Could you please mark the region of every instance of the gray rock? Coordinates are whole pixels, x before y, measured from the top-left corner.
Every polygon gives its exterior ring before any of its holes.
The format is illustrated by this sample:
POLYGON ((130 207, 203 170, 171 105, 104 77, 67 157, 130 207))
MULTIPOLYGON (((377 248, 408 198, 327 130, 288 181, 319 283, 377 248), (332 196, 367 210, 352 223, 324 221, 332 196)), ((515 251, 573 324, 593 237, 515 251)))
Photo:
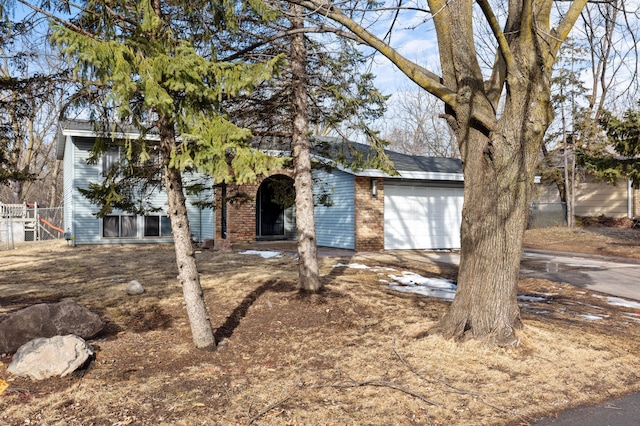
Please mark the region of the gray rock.
POLYGON ((131 280, 127 285, 125 289, 126 293, 130 295, 138 295, 144 293, 145 290, 143 286, 136 280, 131 280))
POLYGON ((73 300, 66 300, 61 302, 52 304, 39 304, 28 307, 16 312, 0 323, 0 353, 13 353, 21 346, 35 338, 71 334, 79 336, 85 339, 90 339, 102 331, 105 325, 99 316, 73 300))
POLYGON ((49 338, 37 338, 21 346, 17 351, 7 369, 9 373, 23 377, 28 377, 35 380, 40 380, 56 376, 63 377, 79 369, 92 359, 94 355, 93 349, 82 338, 72 335, 56 336, 49 338))

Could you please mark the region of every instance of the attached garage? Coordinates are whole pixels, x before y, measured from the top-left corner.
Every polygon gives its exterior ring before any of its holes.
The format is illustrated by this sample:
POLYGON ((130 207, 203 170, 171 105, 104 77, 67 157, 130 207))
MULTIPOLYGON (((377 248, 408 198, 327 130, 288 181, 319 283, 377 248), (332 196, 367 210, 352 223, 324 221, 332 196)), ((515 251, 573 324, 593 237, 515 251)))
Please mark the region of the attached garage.
POLYGON ((369 146, 351 142, 347 143, 325 138, 324 142, 334 150, 315 158, 332 167, 318 167, 314 172, 314 192, 316 196, 315 222, 318 245, 362 251, 374 251, 404 249, 459 249, 464 186, 462 163, 460 159, 450 158, 415 156, 384 150, 396 170, 393 174, 377 169, 349 169, 333 162, 332 158, 371 158, 375 155, 369 146), (319 194, 329 194, 331 201, 328 205, 320 202, 319 194))
POLYGON ((410 181, 406 182, 387 179, 384 186, 384 249, 454 249, 460 247, 460 231, 463 197, 463 188, 462 183, 410 181))

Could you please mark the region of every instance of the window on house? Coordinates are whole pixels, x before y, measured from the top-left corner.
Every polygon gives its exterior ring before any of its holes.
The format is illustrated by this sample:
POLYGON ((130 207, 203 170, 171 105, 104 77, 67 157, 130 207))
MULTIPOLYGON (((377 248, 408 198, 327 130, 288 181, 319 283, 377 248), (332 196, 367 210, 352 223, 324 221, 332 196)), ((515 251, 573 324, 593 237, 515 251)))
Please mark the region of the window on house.
POLYGON ((117 215, 111 215, 103 217, 103 230, 102 235, 106 238, 133 238, 137 237, 137 216, 117 215))
POLYGON ((171 226, 169 216, 145 216, 144 221, 144 236, 147 237, 171 236, 171 226))
POLYGON ((102 177, 107 176, 108 173, 112 166, 118 162, 120 157, 119 150, 117 147, 107 149, 103 154, 102 159, 102 177))

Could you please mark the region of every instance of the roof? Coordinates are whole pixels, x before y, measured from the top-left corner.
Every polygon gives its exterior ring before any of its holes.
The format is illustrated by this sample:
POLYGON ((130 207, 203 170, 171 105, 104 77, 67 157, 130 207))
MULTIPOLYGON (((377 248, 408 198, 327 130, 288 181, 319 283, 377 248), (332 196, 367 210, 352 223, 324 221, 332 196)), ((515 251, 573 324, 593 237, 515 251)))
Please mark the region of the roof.
MULTIPOLYGON (((371 146, 334 137, 314 136, 314 155, 316 159, 330 163, 339 169, 351 174, 358 176, 383 177, 393 179, 441 180, 450 181, 463 181, 462 160, 455 158, 432 157, 408 155, 385 149, 384 151, 393 164, 399 175, 391 175, 374 168, 357 168, 351 164, 360 157, 361 160, 374 159, 376 152, 371 146)), ((72 120, 59 122, 58 139, 56 152, 58 160, 64 158, 65 136, 86 137, 95 137, 98 133, 95 122, 84 120, 72 120)), ((116 138, 137 139, 140 135, 139 130, 131 126, 119 126, 113 134, 116 138)), ((153 140, 158 137, 152 128, 146 137, 153 140)))
POLYGON ((357 176, 383 177, 390 178, 432 180, 442 180, 463 181, 462 161, 457 158, 433 157, 409 155, 385 149, 385 153, 393 164, 399 175, 389 175, 380 170, 372 168, 359 170, 339 165, 340 161, 334 159, 343 158, 346 165, 356 157, 360 156, 364 159, 371 159, 375 157, 375 151, 371 146, 360 143, 347 141, 339 138, 321 137, 313 137, 318 143, 318 148, 314 148, 316 156, 337 163, 337 168, 357 176))
MULTIPOLYGON (((58 122, 58 136, 56 150, 56 158, 61 161, 64 157, 65 143, 66 136, 95 138, 101 131, 117 139, 136 139, 140 137, 140 130, 131 125, 118 125, 113 129, 99 128, 99 123, 87 120, 67 120, 58 122)), ((146 138, 150 140, 158 140, 158 135, 154 128, 147 133, 146 138)))

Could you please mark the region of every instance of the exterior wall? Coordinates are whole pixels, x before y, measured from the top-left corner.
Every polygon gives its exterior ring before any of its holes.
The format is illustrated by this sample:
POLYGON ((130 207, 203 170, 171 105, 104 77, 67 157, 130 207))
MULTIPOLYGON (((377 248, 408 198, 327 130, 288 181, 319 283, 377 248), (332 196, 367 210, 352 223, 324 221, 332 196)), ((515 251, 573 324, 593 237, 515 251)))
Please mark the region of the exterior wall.
POLYGON ((632 195, 633 197, 633 209, 632 213, 633 217, 640 217, 640 189, 633 189, 632 195))
MULTIPOLYGON (((94 142, 93 138, 74 138, 68 137, 64 160, 64 188, 65 230, 70 229, 75 244, 114 244, 137 243, 163 243, 172 242, 172 237, 144 237, 144 219, 141 215, 137 217, 137 225, 138 235, 134 238, 102 238, 102 220, 94 215, 100 210, 80 193, 79 188, 87 189, 90 183, 101 182, 103 178, 101 175, 102 167, 100 160, 97 164, 87 164, 91 148, 94 142)), ((213 212, 209 209, 202 210, 191 203, 197 199, 211 194, 202 194, 199 198, 187 196, 187 209, 193 238, 197 241, 202 241, 213 238, 213 212)), ((167 215, 167 200, 166 193, 160 189, 150 195, 149 203, 161 210, 152 214, 167 215)), ((111 214, 118 215, 131 215, 115 209, 111 214)), ((198 177, 186 177, 187 182, 198 177)))
MULTIPOLYGON (((587 176, 585 180, 577 184, 575 196, 575 214, 578 216, 598 216, 603 215, 609 217, 626 217, 628 214, 628 188, 626 180, 622 180, 616 185, 606 184, 608 183, 594 181, 591 176, 587 176)), ((540 184, 535 187, 536 192, 533 201, 544 203, 559 203, 560 201, 558 190, 556 184, 540 184)), ((636 205, 637 207, 637 197, 634 197, 636 205)))
POLYGON ((585 181, 578 184, 576 189, 575 208, 575 214, 578 216, 598 216, 602 215, 610 217, 626 217, 628 214, 628 188, 626 180, 621 180, 616 186, 601 182, 595 182, 592 178, 588 177, 585 181))
POLYGON ((355 205, 354 176, 345 172, 336 170, 329 172, 317 169, 314 173, 314 183, 315 207, 314 212, 316 228, 316 235, 317 245, 336 248, 355 249, 355 230, 354 217, 355 205), (328 195, 333 203, 329 206, 322 205, 321 200, 323 194, 328 195))
POLYGON ((223 217, 222 208, 222 196, 221 191, 216 191, 215 197, 216 201, 215 206, 215 234, 214 238, 216 246, 222 248, 226 248, 232 243, 247 243, 254 242, 256 238, 256 202, 255 197, 260 184, 263 179, 255 183, 246 184, 239 186, 231 184, 227 186, 227 197, 231 197, 240 192, 250 196, 248 200, 236 203, 226 203, 226 235, 222 235, 222 221, 223 217))
POLYGON ((380 251, 384 250, 384 178, 355 177, 355 251, 380 251), (372 181, 375 181, 377 185, 377 193, 374 198, 371 192, 372 181))
MULTIPOLYGON (((260 186, 265 179, 271 176, 278 175, 283 175, 293 178, 293 170, 279 170, 270 175, 260 177, 255 183, 251 183, 240 185, 229 184, 227 187, 227 198, 230 198, 239 193, 245 194, 249 198, 243 202, 233 203, 226 202, 226 235, 223 235, 222 228, 223 213, 222 212, 222 191, 216 191, 215 198, 215 232, 214 240, 217 248, 229 248, 231 244, 238 243, 250 243, 256 241, 256 197, 260 186)), ((285 212, 285 228, 290 234, 294 232, 293 228, 295 221, 295 209, 287 209, 285 212)))

